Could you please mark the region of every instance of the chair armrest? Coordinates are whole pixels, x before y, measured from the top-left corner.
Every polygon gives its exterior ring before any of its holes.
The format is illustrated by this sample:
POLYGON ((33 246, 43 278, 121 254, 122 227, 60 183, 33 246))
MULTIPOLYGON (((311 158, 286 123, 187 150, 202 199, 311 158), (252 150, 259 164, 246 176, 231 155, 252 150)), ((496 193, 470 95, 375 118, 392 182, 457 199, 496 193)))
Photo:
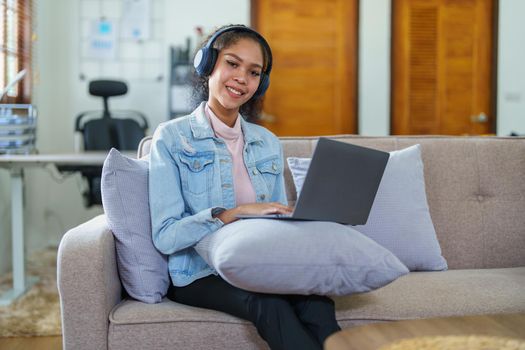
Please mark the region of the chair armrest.
POLYGON ((113 307, 120 302, 122 289, 117 270, 114 237, 108 226, 104 215, 100 215, 70 230, 63 236, 58 250, 57 265, 57 281, 60 299, 63 342, 64 349, 107 349, 109 314, 113 307))

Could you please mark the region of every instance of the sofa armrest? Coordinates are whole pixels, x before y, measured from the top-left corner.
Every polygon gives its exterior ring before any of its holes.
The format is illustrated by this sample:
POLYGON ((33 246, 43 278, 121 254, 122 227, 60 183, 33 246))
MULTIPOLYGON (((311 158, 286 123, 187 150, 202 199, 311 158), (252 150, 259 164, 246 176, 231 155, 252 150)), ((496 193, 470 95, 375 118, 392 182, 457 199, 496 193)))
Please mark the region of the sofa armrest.
POLYGON ((107 349, 109 314, 112 309, 121 299, 122 287, 118 276, 114 240, 113 235, 108 226, 104 215, 100 215, 70 230, 63 236, 58 250, 57 265, 57 281, 60 299, 63 342, 64 349, 107 349))

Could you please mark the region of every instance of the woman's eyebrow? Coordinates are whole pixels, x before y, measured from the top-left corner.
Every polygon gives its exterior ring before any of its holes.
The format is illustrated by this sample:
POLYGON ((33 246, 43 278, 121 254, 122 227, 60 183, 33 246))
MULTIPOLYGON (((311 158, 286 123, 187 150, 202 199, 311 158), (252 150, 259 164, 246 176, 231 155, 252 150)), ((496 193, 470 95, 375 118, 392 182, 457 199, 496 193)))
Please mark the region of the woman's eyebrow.
MULTIPOLYGON (((235 54, 233 53, 224 53, 225 56, 231 56, 240 61, 240 62, 244 62, 244 60, 235 54)), ((249 65, 260 68, 262 69, 262 65, 261 65, 257 63, 252 63, 249 65)))

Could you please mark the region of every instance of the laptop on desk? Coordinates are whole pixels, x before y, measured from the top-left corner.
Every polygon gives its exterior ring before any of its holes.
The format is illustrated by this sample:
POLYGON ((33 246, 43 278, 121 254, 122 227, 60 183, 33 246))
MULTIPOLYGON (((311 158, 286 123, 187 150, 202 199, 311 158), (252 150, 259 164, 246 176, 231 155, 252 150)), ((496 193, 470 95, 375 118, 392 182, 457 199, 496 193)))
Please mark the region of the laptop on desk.
POLYGON ((389 153, 326 138, 320 138, 311 161, 301 192, 298 197, 294 211, 291 215, 276 214, 272 215, 240 215, 236 217, 244 219, 263 218, 283 220, 303 220, 328 221, 354 225, 362 225, 366 223, 389 157, 389 153))

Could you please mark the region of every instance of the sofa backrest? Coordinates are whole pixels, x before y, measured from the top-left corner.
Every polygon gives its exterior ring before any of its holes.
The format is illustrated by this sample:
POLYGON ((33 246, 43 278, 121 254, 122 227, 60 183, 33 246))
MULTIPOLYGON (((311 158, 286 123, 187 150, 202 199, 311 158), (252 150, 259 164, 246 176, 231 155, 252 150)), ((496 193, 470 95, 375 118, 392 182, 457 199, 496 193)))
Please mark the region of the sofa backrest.
MULTIPOLYGON (((525 266, 525 137, 476 137, 400 136, 370 137, 353 135, 333 136, 335 139, 385 151, 399 150, 415 144, 421 144, 427 196, 431 215, 443 253, 451 269, 480 268, 496 268, 525 266)), ((284 157, 311 157, 318 137, 284 137, 280 139, 283 145, 284 157)), ((285 177, 288 200, 293 203, 297 197, 290 172, 286 164, 285 177)), ((149 153, 149 139, 139 145, 139 156, 149 153)))
MULTIPOLYGON (((427 196, 431 215, 443 253, 451 269, 466 268, 489 268, 525 266, 525 138, 475 137, 406 136, 370 137, 352 135, 333 137, 342 141, 386 151, 402 149, 415 144, 421 144, 427 196)), ((315 147, 317 138, 303 137, 282 138, 285 158, 291 156, 310 157, 315 147)), ((295 191, 289 170, 285 169, 286 186, 289 200, 295 200, 295 191)))

